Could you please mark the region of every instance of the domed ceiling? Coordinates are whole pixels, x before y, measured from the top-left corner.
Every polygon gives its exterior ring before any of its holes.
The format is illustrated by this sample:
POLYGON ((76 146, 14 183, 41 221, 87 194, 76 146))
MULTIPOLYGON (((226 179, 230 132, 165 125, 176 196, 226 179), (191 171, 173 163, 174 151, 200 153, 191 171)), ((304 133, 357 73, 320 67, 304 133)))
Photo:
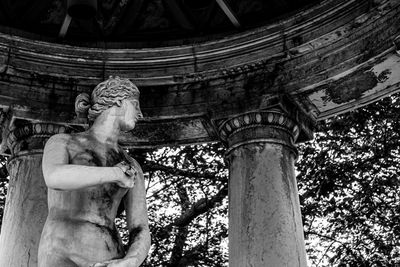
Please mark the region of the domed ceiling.
POLYGON ((312 0, 162 0, 99 0, 96 17, 89 19, 79 19, 67 17, 67 0, 43 0, 39 1, 19 0, 1 0, 0 5, 0 19, 1 31, 31 37, 27 32, 35 34, 34 38, 50 41, 73 43, 75 41, 92 43, 105 41, 122 42, 133 42, 137 45, 149 47, 172 44, 182 44, 186 42, 201 41, 227 34, 234 33, 265 24, 320 1, 312 0))

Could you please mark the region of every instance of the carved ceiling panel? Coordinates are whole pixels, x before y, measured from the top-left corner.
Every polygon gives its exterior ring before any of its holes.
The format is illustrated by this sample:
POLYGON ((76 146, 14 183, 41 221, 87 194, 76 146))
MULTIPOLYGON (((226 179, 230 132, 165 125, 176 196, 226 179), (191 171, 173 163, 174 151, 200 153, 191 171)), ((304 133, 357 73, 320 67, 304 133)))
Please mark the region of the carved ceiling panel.
POLYGON ((10 0, 1 0, 0 5, 0 31, 8 31, 16 29, 36 34, 42 39, 60 42, 77 41, 110 41, 123 42, 179 40, 187 38, 195 38, 218 34, 233 33, 264 24, 284 14, 300 9, 305 6, 319 1, 313 0, 200 0, 99 0, 97 14, 95 18, 84 20, 73 18, 68 25, 64 25, 66 17, 66 0, 46 0, 36 1, 20 0, 16 1, 10 0), (63 26, 67 26, 65 32, 61 35, 63 26))

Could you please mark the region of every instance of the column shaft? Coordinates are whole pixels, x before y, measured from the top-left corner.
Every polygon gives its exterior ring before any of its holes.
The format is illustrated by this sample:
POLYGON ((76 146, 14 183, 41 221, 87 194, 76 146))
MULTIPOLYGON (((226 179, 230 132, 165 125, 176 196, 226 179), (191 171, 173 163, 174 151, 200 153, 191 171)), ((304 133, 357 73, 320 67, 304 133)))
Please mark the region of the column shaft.
POLYGON ((230 161, 229 208, 229 221, 230 267, 299 267, 307 266, 305 254, 303 231, 297 188, 294 171, 294 156, 291 150, 281 144, 261 143, 253 143, 238 147, 231 154, 230 161))
POLYGON ((294 169, 294 165, 297 153, 294 143, 300 134, 310 133, 304 124, 300 125, 297 120, 303 116, 294 107, 283 103, 269 109, 245 113, 225 120, 219 123, 219 132, 222 139, 228 146, 227 157, 229 164, 230 177, 229 184, 229 267, 305 267, 307 264, 298 192, 294 169))
POLYGON ((8 167, 10 175, 9 187, 0 238, 0 266, 16 267, 23 266, 37 266, 37 250, 40 237, 47 215, 47 189, 43 179, 41 168, 42 154, 31 154, 24 156, 16 157, 10 161, 8 167))

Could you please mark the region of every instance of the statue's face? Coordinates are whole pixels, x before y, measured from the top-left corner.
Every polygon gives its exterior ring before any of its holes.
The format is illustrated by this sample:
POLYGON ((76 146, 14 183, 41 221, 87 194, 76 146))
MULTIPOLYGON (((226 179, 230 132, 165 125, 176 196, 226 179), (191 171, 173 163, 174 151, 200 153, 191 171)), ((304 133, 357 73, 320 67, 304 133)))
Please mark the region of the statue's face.
POLYGON ((142 111, 141 113, 139 102, 136 98, 127 98, 129 99, 124 99, 122 102, 122 106, 125 110, 123 120, 122 130, 127 131, 133 130, 139 118, 143 118, 142 111))

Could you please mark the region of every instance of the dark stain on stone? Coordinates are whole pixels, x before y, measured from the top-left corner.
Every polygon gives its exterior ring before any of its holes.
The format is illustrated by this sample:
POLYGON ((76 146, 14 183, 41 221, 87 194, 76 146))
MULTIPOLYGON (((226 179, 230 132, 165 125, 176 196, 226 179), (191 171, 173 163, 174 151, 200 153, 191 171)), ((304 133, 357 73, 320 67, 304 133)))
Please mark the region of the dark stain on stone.
POLYGON ((54 87, 54 83, 53 82, 53 86, 50 92, 49 97, 48 106, 50 111, 54 109, 54 107, 58 105, 58 98, 59 98, 56 92, 54 87))
POLYGON ((325 90, 327 96, 322 100, 326 101, 331 101, 337 104, 342 104, 350 101, 355 100, 361 97, 363 93, 375 87, 378 83, 378 79, 374 73, 370 71, 362 72, 363 73, 358 72, 351 75, 345 77, 337 81, 332 82, 325 90))
POLYGON ((129 237, 129 245, 130 245, 135 242, 136 239, 142 230, 143 230, 142 227, 135 227, 137 228, 133 228, 130 230, 129 237))
MULTIPOLYGON (((125 158, 122 152, 123 151, 109 150, 108 150, 106 154, 106 166, 113 166, 124 160, 125 158)), ((129 163, 128 161, 127 163, 129 163)))
POLYGON ((294 47, 299 46, 302 44, 303 44, 304 40, 303 42, 303 37, 299 35, 300 36, 296 36, 292 38, 293 45, 294 47))
MULTIPOLYGON (((93 225, 104 235, 107 236, 107 235, 110 236, 117 250, 117 253, 121 255, 124 251, 123 245, 122 245, 120 236, 118 231, 115 226, 112 228, 107 227, 103 225, 92 222, 89 222, 93 225)), ((106 243, 107 248, 110 252, 111 250, 111 248, 107 242, 106 243)))
POLYGON ((252 75, 248 75, 244 81, 243 85, 244 93, 245 93, 245 97, 251 97, 252 93, 252 91, 256 90, 259 87, 260 81, 257 76, 252 75))
POLYGON ((85 149, 83 153, 83 154, 85 153, 90 155, 91 157, 92 158, 88 161, 91 163, 95 164, 95 166, 102 166, 102 164, 101 160, 93 150, 89 149, 85 149))
POLYGON ((264 66, 259 70, 257 72, 246 75, 243 79, 243 85, 242 85, 244 93, 244 97, 247 99, 253 99, 257 95, 268 93, 272 93, 274 89, 272 88, 281 88, 282 83, 287 80, 287 73, 285 73, 285 65, 282 61, 269 66, 264 66))
POLYGON ((378 75, 377 79, 379 83, 382 83, 389 79, 389 77, 392 72, 388 69, 387 69, 383 71, 378 75))
POLYGON ((176 123, 170 122, 165 123, 161 123, 158 125, 154 125, 150 124, 144 125, 145 124, 142 125, 146 127, 140 127, 135 128, 132 132, 133 135, 138 137, 139 138, 147 138, 150 142, 153 141, 158 141, 163 140, 164 142, 171 141, 175 140, 180 134, 182 132, 182 128, 178 120, 176 123))
POLYGON ((107 242, 105 240, 105 244, 108 251, 111 251, 111 249, 107 242))
POLYGON ((108 213, 109 215, 110 210, 112 210, 114 206, 114 201, 115 195, 117 195, 120 189, 120 188, 117 184, 113 183, 107 183, 109 184, 100 185, 93 188, 92 190, 88 190, 87 195, 87 196, 91 203, 96 203, 96 204, 98 215, 105 219, 108 218, 108 213))
POLYGON ((282 172, 282 178, 284 189, 284 190, 287 200, 291 202, 292 185, 291 182, 291 174, 287 166, 290 166, 291 158, 290 152, 288 151, 284 151, 283 149, 282 154, 283 154, 280 160, 280 165, 282 172))
POLYGON ((141 90, 141 105, 142 107, 163 106, 164 104, 165 99, 169 99, 171 95, 171 91, 169 86, 167 85, 162 85, 158 86, 147 86, 149 87, 142 86, 140 92, 141 90))

